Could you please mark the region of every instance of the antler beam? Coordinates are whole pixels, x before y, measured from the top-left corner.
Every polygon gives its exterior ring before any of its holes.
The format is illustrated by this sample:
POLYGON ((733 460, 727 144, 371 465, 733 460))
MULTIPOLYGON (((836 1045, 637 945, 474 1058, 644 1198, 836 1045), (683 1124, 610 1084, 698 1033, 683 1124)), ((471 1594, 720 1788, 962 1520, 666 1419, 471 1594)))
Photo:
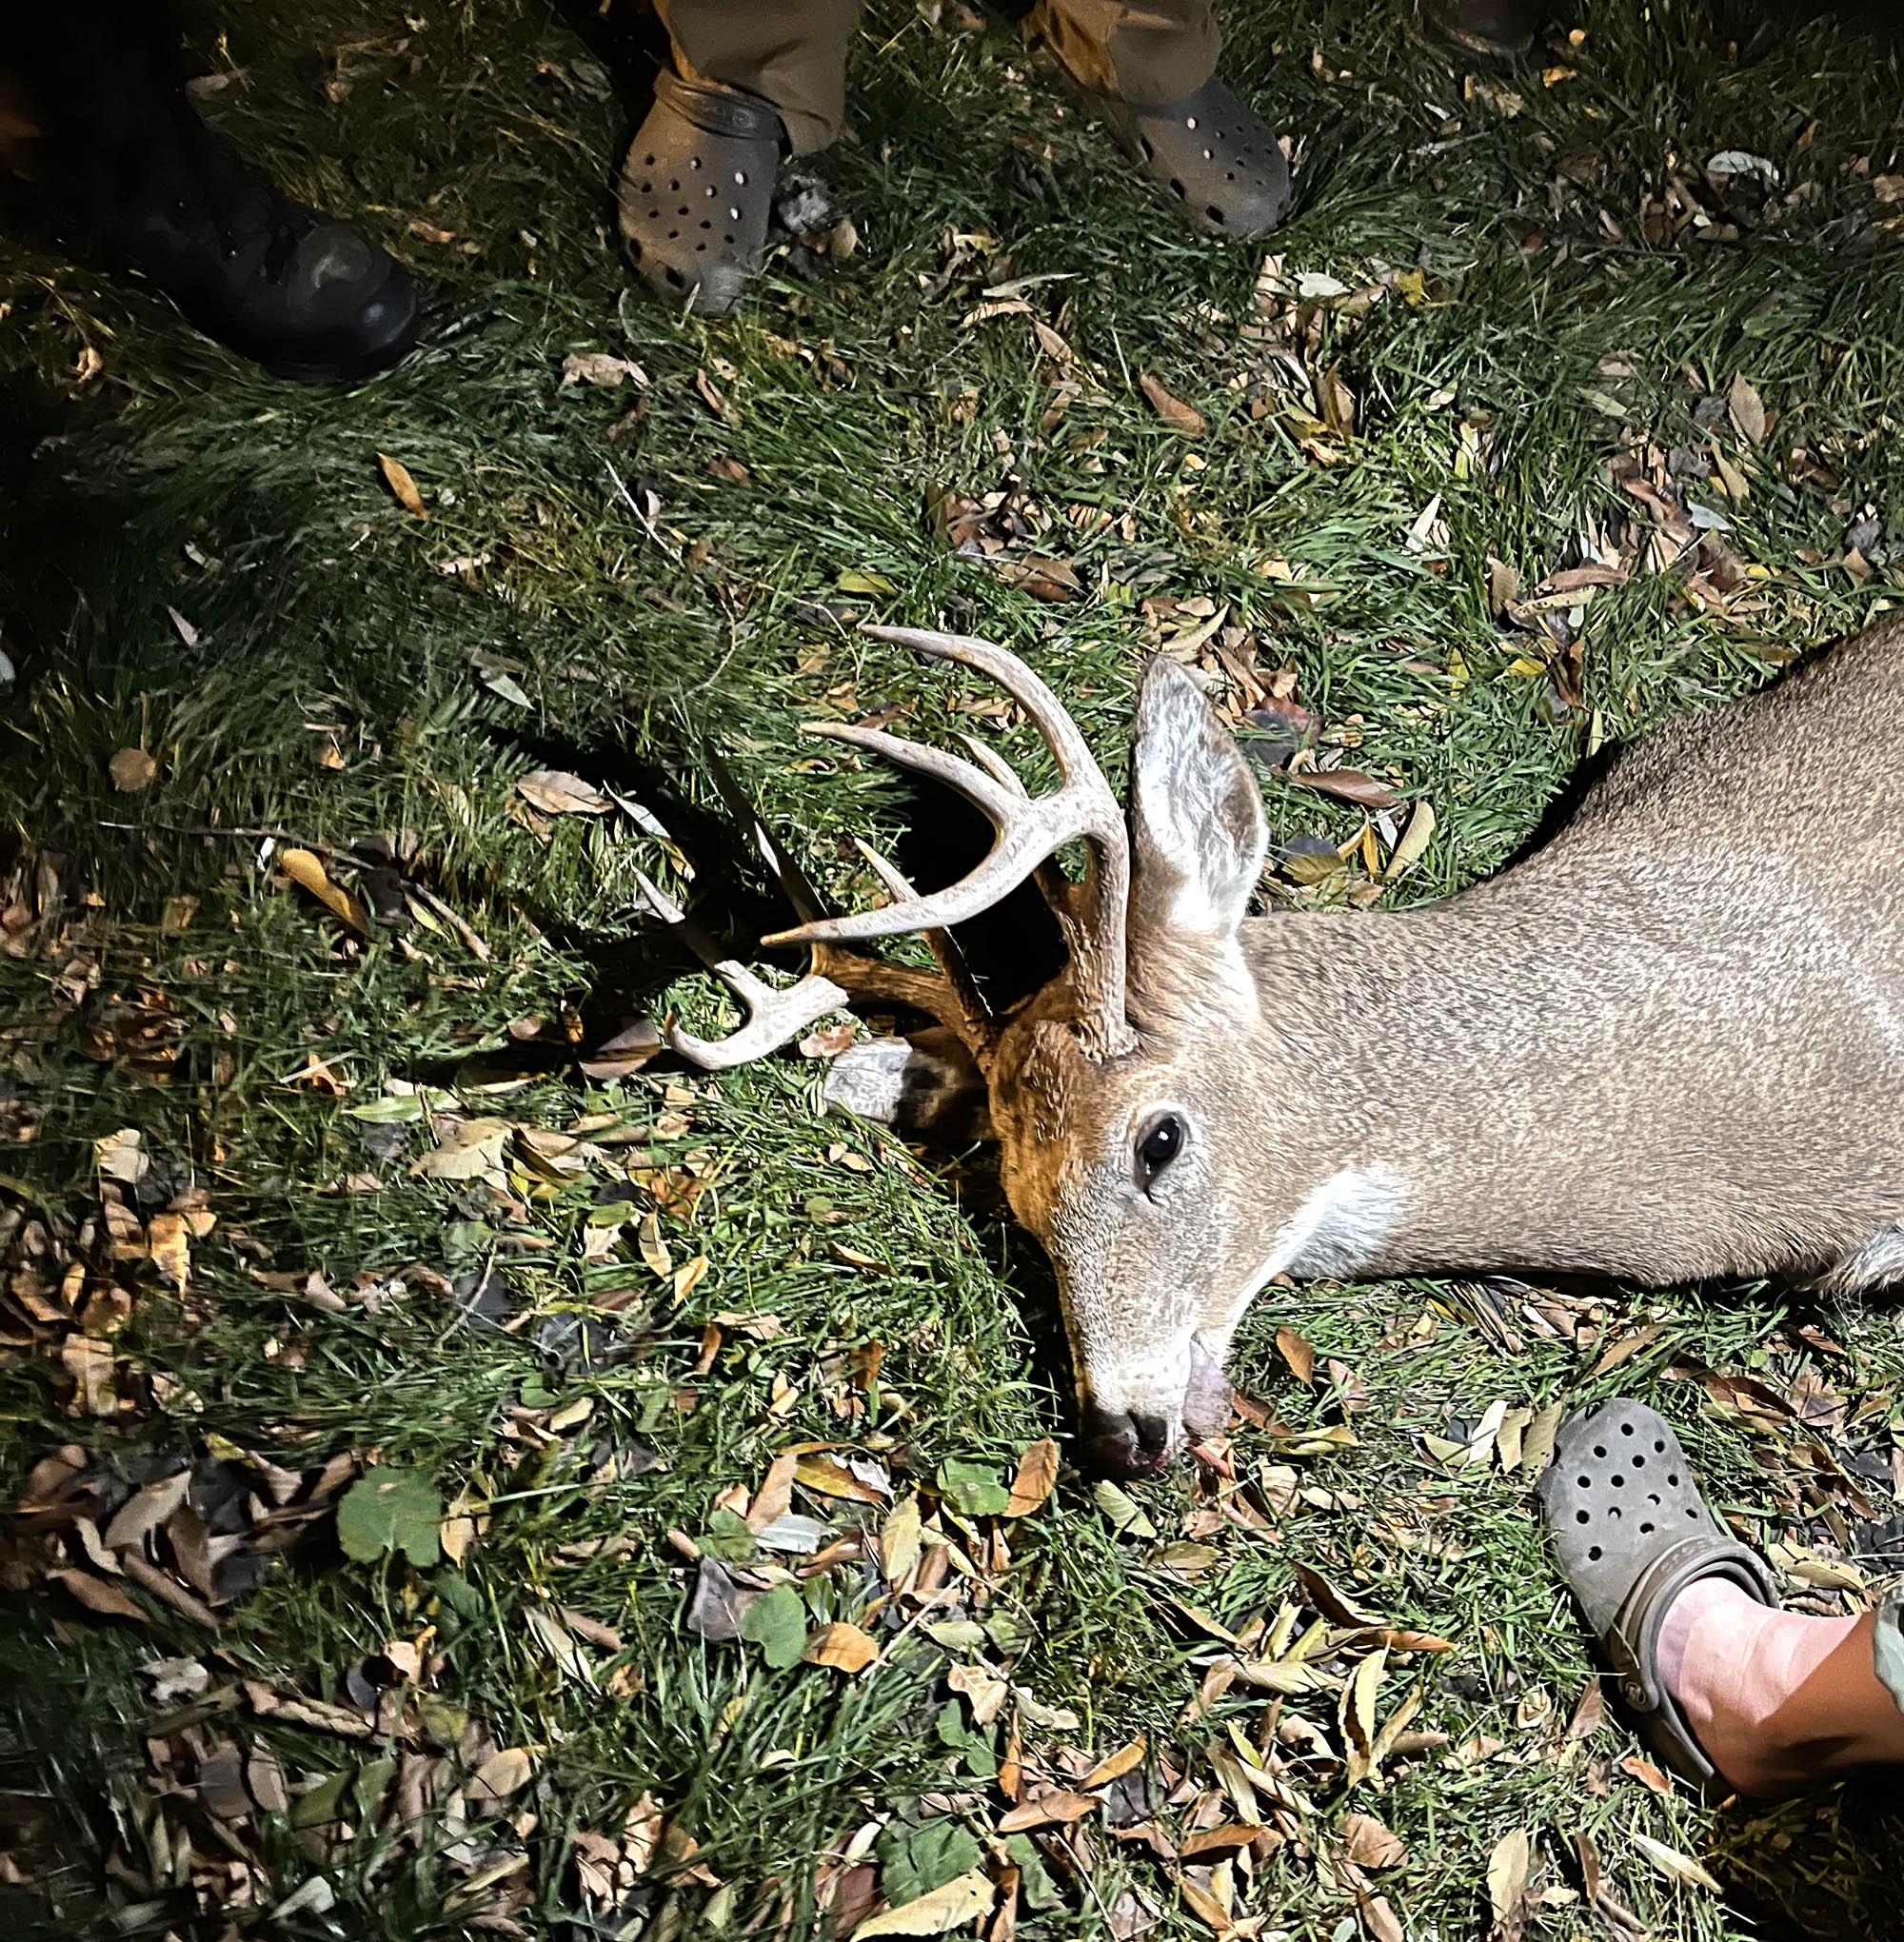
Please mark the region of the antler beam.
POLYGON ((1063 895, 1053 902, 1070 948, 1080 1032, 1096 1056, 1114 1056, 1134 1042, 1125 1011, 1125 928, 1131 861, 1123 813, 1078 727, 1049 687, 1016 655, 982 640, 911 628, 867 626, 868 636, 976 669, 997 683, 1022 706, 1058 763, 1061 785, 1050 796, 1031 798, 995 757, 981 755, 979 763, 878 731, 845 724, 813 724, 805 732, 847 743, 935 779, 975 803, 993 823, 997 838, 987 857, 962 882, 930 896, 905 898, 876 910, 811 921, 767 939, 767 942, 838 943, 944 928, 989 909, 1045 864, 1068 842, 1081 838, 1090 845, 1091 872, 1080 910, 1063 895))

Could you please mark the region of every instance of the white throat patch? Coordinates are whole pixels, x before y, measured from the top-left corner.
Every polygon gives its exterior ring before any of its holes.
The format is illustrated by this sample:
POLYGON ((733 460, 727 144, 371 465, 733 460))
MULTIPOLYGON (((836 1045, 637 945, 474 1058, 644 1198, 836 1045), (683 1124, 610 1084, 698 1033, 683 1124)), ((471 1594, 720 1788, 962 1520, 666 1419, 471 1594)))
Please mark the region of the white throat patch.
POLYGON ((1391 1168, 1377 1166, 1365 1170, 1342 1169, 1317 1187, 1278 1232, 1272 1251, 1258 1272, 1253 1292, 1258 1292, 1279 1274, 1333 1278, 1348 1278, 1367 1264, 1396 1224, 1408 1193, 1407 1182, 1391 1168))

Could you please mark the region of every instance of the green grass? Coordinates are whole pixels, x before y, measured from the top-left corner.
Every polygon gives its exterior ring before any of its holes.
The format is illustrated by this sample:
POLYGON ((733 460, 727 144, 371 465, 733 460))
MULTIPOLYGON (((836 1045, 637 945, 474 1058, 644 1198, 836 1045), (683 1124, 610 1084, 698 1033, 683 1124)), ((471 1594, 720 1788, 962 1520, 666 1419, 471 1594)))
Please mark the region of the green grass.
MULTIPOLYGON (((104 1280, 92 1141, 134 1126, 218 1221, 183 1294, 123 1263, 127 1409, 73 1414, 51 1336, 0 1363, 0 1484, 77 1439, 107 1463, 237 1449, 314 1470, 337 1452, 423 1472, 490 1522, 462 1568, 347 1558, 320 1521, 215 1638, 161 1606, 135 1628, 89 1619, 39 1582, 30 1536, 0 1554, 0 1887, 11 1933, 456 1936, 500 1919, 539 1937, 826 1932, 813 1925, 817 1862, 881 1815, 889 1892, 958 1873, 1001 1813, 1001 1734, 942 1732, 949 1671, 976 1651, 1076 1727, 1024 1725, 1029 1757, 1106 1754, 1137 1734, 1200 1786, 1211 1746, 1265 1725, 1264 1694, 1185 1710, 1221 1645, 1171 1600, 1240 1629, 1294 1596, 1307 1565, 1456 1651, 1396 1658, 1378 1713, 1417 1684, 1444 1749, 1391 1762, 1383 1787, 1283 1751, 1319 1810, 1236 1908, 1303 1942, 1358 1932, 1351 1897, 1314 1862, 1348 1807, 1380 1816, 1410 1852, 1378 1881, 1415 1942, 1487 1934, 1488 1858, 1528 1830, 1537 1887, 1579 1887, 1576 1836, 1596 1842, 1616 1895, 1660 1939, 1883 1933, 1898 1817, 1880 1784, 1762 1816, 1656 1799, 1616 1764, 1636 1749, 1617 1721, 1561 1750, 1591 1666, 1523 1484, 1445 1472, 1420 1437, 1485 1409, 1636 1393, 1680 1424, 1716 1496, 1750 1528, 1856 1555, 1845 1496, 1779 1434, 1754 1441, 1675 1361, 1785 1386, 1814 1365, 1863 1408, 1838 1456, 1890 1456, 1904 1350, 1891 1316, 1774 1290, 1609 1291, 1578 1340, 1513 1341, 1484 1290, 1426 1284, 1303 1289, 1245 1325, 1238 1379, 1297 1428, 1329 1417, 1281 1361, 1279 1325, 1352 1365, 1371 1395, 1358 1443, 1297 1462, 1318 1496, 1200 1559, 1162 1551, 1207 1498, 1187 1472, 1140 1493, 1158 1536, 1117 1536, 1086 1482, 1002 1528, 981 1644, 919 1629, 858 1681, 684 1624, 692 1572, 667 1533, 718 1533, 715 1498, 798 1441, 863 1445, 930 1509, 948 1458, 1008 1477, 1020 1451, 1069 1433, 1048 1269, 1005 1220, 982 1154, 915 1158, 820 1111, 816 1067, 792 1056, 713 1081, 664 1069, 591 1085, 563 1052, 565 1013, 588 1041, 663 1005, 708 1029, 717 999, 643 927, 632 872, 680 862, 625 815, 534 824, 513 785, 529 768, 570 768, 663 816, 699 862, 697 907, 744 945, 773 925, 700 758, 717 743, 760 806, 834 895, 864 896, 843 839, 896 839, 922 805, 891 779, 807 767, 813 714, 914 705, 914 725, 943 727, 947 688, 854 630, 949 616, 1030 653, 1120 776, 1143 601, 1207 595, 1352 761, 1438 814, 1408 896, 1444 893, 1500 865, 1596 741, 1763 681, 1893 598, 1904 545, 1904 278, 1872 177, 1904 169, 1896 55, 1828 21, 1801 30, 1668 1, 1566 8, 1548 64, 1473 78, 1393 8, 1226 6, 1227 70, 1300 139, 1298 208, 1274 248, 1291 287, 1306 273, 1389 287, 1360 318, 1314 308, 1294 366, 1338 373, 1359 407, 1337 464, 1301 450, 1292 366, 1250 336, 1262 252, 1191 242, 1008 37, 877 4, 855 46, 851 140, 820 160, 864 242, 844 268, 806 281, 783 262, 729 322, 681 321, 627 287, 608 192, 626 115, 575 77, 583 44, 540 6, 429 9, 426 25, 366 0, 199 20, 205 64, 248 75, 207 111, 293 190, 360 219, 435 286, 426 346, 397 373, 345 394, 291 390, 193 337, 149 294, 20 244, 0 252, 5 441, 0 443, 0 626, 21 680, 0 700, 0 864, 56 856, 60 901, 0 967, 0 1234, 17 1265, 26 1219, 54 1225, 104 1280), (1779 415, 1744 505, 1727 509, 1739 560, 1764 571, 1724 613, 1638 574, 1587 607, 1580 707, 1517 669, 1486 591, 1491 552, 1532 588, 1632 509, 1608 462, 1695 440, 1694 407, 1741 375, 1779 415), (410 1172, 429 1142, 351 1114, 398 1080, 451 1094, 461 1111, 559 1130, 598 1113, 636 1127, 657 1168, 706 1171, 656 1220, 674 1265, 704 1256, 706 1278, 676 1300, 636 1229, 590 1261, 584 1229, 605 1197, 647 1208, 610 1154, 572 1176, 515 1157, 506 1194, 410 1172), (276 873, 256 834, 414 847, 412 873, 479 936, 358 941, 276 873), (1054 607, 954 556, 922 524, 929 484, 975 496, 1020 479, 1090 591, 1054 607), (423 1738, 351 1740, 262 1718, 238 1685, 340 1700, 347 1668, 435 1626, 440 1706, 423 1738), (325 1838, 256 1811, 222 1834, 194 1793, 194 1761, 221 1734, 356 1791, 325 1838), (1640 209, 1676 170, 1729 149, 1769 157, 1791 204, 1648 242, 1640 209), (536 1777, 505 1810, 405 1823, 382 1761, 538 1749, 536 1777), (570 1834, 614 1832, 645 1793, 677 1841, 618 1916, 584 1921, 570 1834), (154 1767, 138 1665, 198 1656, 228 1704, 154 1767), (1035 276, 1025 293, 1088 368, 1048 435, 1051 396, 1027 316, 961 325, 983 291, 1035 276), (562 1606, 620 1634, 607 1698, 567 1674, 529 1614, 562 1606), (163 993, 176 1052, 162 1084, 128 1058, 113 998, 163 993), (647 415, 612 441, 629 389, 558 387, 563 357, 605 349, 640 363, 647 415), (516 1319, 461 1326, 440 1279, 501 1274, 516 1319), (1631 1837, 1698 1855, 1723 1898, 1664 1881, 1631 1837), (1135 381, 1149 371, 1207 415, 1187 441, 1155 417, 1135 381), (1885 522, 1867 582, 1838 564, 1865 506, 1885 522), (379 483, 377 453, 407 465, 431 511, 404 513, 379 483), (1592 1372, 1630 1318, 1664 1326, 1616 1369, 1592 1372), (113 753, 145 748, 150 786, 120 793, 113 753), (634 1292, 597 1335, 576 1337, 605 1289, 634 1292), (1435 493, 1446 545, 1403 542, 1435 493)), ((1026 1896, 1026 1942, 1127 1932, 1128 1887, 1160 1910, 1159 1937, 1209 1934, 1141 1845, 1041 1834, 1050 1895, 1026 1896)), ((1278 838, 1348 841, 1359 817, 1279 784, 1266 792, 1278 838)), ((854 1561, 809 1586, 812 1622, 862 1616, 876 1581, 854 1561)), ((1556 1942, 1604 1932, 1563 1893, 1525 1932, 1556 1942)), ((797 1495, 843 1529, 884 1514, 797 1495)), ((1244 1426, 1244 1476, 1282 1446, 1244 1426)))

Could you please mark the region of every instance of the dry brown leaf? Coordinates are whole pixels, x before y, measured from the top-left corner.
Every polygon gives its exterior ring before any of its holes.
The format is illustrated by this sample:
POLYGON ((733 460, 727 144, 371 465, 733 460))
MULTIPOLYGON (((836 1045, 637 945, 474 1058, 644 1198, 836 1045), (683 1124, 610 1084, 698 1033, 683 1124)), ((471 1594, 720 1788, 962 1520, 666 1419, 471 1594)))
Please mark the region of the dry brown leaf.
POLYGON ((1009 1681, 981 1664, 953 1667, 946 1676, 948 1688, 967 1698, 974 1725, 982 1730, 988 1727, 998 1715, 1010 1691, 1009 1681))
POLYGON ((1055 1485, 1058 1468, 1058 1449, 1053 1439, 1045 1437, 1032 1443, 1022 1454, 1004 1514, 1008 1517, 1023 1517, 1038 1508, 1049 1496, 1055 1485))
POLYGON ((740 413, 704 370, 696 373, 696 387, 704 401, 719 419, 731 426, 740 423, 740 413))
POLYGON ((1233 1933, 1234 1925, 1228 1913, 1215 1897, 1185 1876, 1178 1881, 1179 1891, 1186 1906, 1202 1921, 1221 1937, 1233 1933))
POLYGON ((1408 1858, 1408 1852, 1404 1844, 1378 1820, 1369 1814, 1351 1813, 1343 1818, 1341 1831, 1348 1857, 1359 1867, 1377 1870, 1404 1865, 1408 1858))
POLYGON ((1742 373, 1735 377, 1728 394, 1728 410, 1733 423, 1741 437, 1754 446, 1763 444, 1767 429, 1766 410, 1757 391, 1742 373))
POLYGON ((1722 1892, 1719 1882, 1696 1860, 1642 1833, 1636 1833, 1632 1837, 1636 1848, 1657 1872, 1670 1880, 1716 1894, 1722 1892))
POLYGON ((1526 1890, 1531 1861, 1531 1841, 1527 1829, 1519 1828, 1505 1835, 1492 1851, 1487 1870, 1487 1882, 1493 1914, 1497 1925, 1508 1924, 1518 1909, 1526 1890))
POLYGON ((848 1020, 817 1031, 801 1040, 797 1048, 801 1057, 814 1060, 837 1058, 854 1043, 858 1028, 856 1021, 848 1020))
POLYGON ((543 769, 530 772, 520 779, 516 785, 518 793, 537 808, 550 815, 575 815, 597 816, 607 814, 613 806, 609 799, 582 779, 568 772, 543 769))
POLYGON ((1405 1932, 1398 1918, 1384 1896, 1376 1895, 1361 1906, 1360 1913, 1373 1942, 1406 1942, 1405 1932))
POLYGON ((1146 1750, 1146 1739, 1140 1735, 1099 1762, 1085 1776, 1080 1785, 1082 1790, 1089 1791, 1107 1785, 1133 1770, 1141 1760, 1146 1750))
POLYGON ((1076 1821, 1101 1804, 1099 1800, 1076 1792, 1060 1790, 1046 1793, 1011 1810, 999 1823, 999 1833, 1009 1833, 1050 1825, 1061 1825, 1076 1821))
POLYGON ((343 921, 361 934, 368 934, 366 917, 356 899, 332 880, 319 858, 309 851, 299 848, 285 848, 278 853, 279 867, 297 884, 314 897, 343 921))
POLYGON ((1200 411, 1172 393, 1154 376, 1144 372, 1140 378, 1140 388, 1160 419, 1172 428, 1193 437, 1201 437, 1207 430, 1207 422, 1200 411))
POLYGON ((962 1927, 991 1908, 995 1894, 993 1882, 982 1868, 975 1868, 913 1901, 866 1918, 854 1929, 849 1942, 869 1942, 869 1938, 891 1935, 903 1936, 939 1935, 962 1927))
POLYGON ((420 520, 427 520, 429 515, 412 475, 403 463, 387 454, 378 453, 378 466, 386 485, 405 509, 420 520))
POLYGON ((76 1569, 62 1569, 47 1573, 48 1581, 62 1585, 85 1608, 98 1615, 127 1618, 143 1624, 149 1622, 148 1615, 122 1592, 103 1578, 76 1569))
POLYGON ((464 1792, 468 1803, 477 1807, 503 1802, 527 1784, 534 1772, 534 1756, 527 1748, 514 1747, 499 1751, 480 1767, 466 1785, 464 1792))
POLYGON ((849 1674, 858 1674, 879 1657, 880 1649, 875 1639, 859 1628, 847 1622, 834 1622, 817 1630, 809 1636, 802 1656, 805 1662, 840 1670, 849 1674))
POLYGON ((1366 807, 1379 809, 1393 807, 1402 800, 1398 790, 1375 777, 1350 769, 1284 769, 1279 772, 1287 781, 1366 807))
POLYGON ((1312 1345, 1294 1329, 1284 1326, 1277 1330, 1276 1345, 1298 1380, 1307 1387, 1313 1387, 1317 1352, 1312 1345))
POLYGON ((1183 1840, 1179 1851, 1180 1859, 1188 1860, 1211 1853, 1230 1852, 1248 1845, 1264 1832, 1261 1826, 1255 1823, 1224 1823, 1192 1834, 1183 1840))
POLYGON ((1589 1676, 1572 1716, 1566 1735, 1568 1741, 1583 1741, 1592 1737, 1604 1720, 1606 1707, 1602 1681, 1597 1674, 1589 1676))
POLYGON ((600 352, 568 353, 564 359, 559 389, 565 389, 580 384, 615 387, 629 380, 639 387, 645 387, 649 382, 645 372, 639 365, 625 359, 600 352))
POLYGON ((150 1257, 161 1278, 176 1289, 183 1290, 188 1285, 190 1275, 189 1233, 185 1216, 175 1213, 159 1213, 149 1223, 148 1236, 150 1257))
POLYGON ((116 789, 127 794, 141 791, 150 784, 157 773, 157 763, 150 754, 140 748, 127 747, 115 752, 109 764, 109 774, 116 789))
POLYGON ((1618 1763, 1619 1769, 1660 1796, 1670 1796, 1674 1791, 1673 1780, 1654 1763, 1638 1756, 1629 1756, 1618 1763))

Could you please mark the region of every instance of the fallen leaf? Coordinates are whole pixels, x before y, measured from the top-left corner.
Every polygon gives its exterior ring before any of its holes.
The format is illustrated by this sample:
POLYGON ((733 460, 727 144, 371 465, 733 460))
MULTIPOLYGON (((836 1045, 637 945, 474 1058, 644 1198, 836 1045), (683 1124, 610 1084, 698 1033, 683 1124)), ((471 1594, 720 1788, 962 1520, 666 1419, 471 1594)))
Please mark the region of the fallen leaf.
POLYGON ((1518 1907, 1526 1890, 1531 1859, 1531 1842, 1528 1831, 1521 1827, 1505 1835, 1492 1851, 1487 1870, 1487 1882, 1493 1913, 1497 1924, 1506 1924, 1518 1907))
POLYGON ((47 1573, 48 1581, 62 1585, 85 1608, 98 1615, 127 1618, 143 1624, 149 1622, 148 1615, 123 1593, 105 1579, 76 1569, 62 1569, 47 1573))
POLYGON ((1422 800, 1416 804, 1408 823, 1389 859, 1382 874, 1385 882, 1393 882, 1412 869, 1426 852, 1436 825, 1436 813, 1429 802, 1422 800))
POLYGON ((1089 1791, 1107 1785, 1128 1773, 1140 1762, 1146 1750, 1146 1738, 1139 1736, 1099 1762, 1085 1776, 1080 1785, 1082 1790, 1089 1791))
POLYGON ((848 1020, 815 1032, 801 1040, 797 1048, 801 1057, 813 1060, 837 1058, 855 1042, 858 1029, 856 1021, 848 1020))
POLYGON ((955 1666, 945 1676, 948 1687, 967 1699, 974 1726, 982 1730, 989 1727, 998 1714, 1010 1692, 1009 1682, 982 1665, 955 1666))
POLYGON ((982 1868, 975 1868, 920 1897, 862 1921, 853 1932, 849 1942, 868 1942, 868 1938, 890 1935, 912 1936, 943 1934, 966 1925, 989 1910, 995 1897, 993 1882, 982 1868))
POLYGON ((1046 1437, 1030 1444, 1021 1456, 1003 1515, 1010 1517, 1026 1516, 1043 1502, 1054 1487, 1058 1469, 1058 1449, 1053 1439, 1046 1437))
POLYGON ((1716 1894, 1722 1892, 1720 1883, 1698 1863, 1690 1857, 1642 1833, 1636 1833, 1632 1837, 1640 1853, 1667 1879, 1716 1894))
POLYGON ((277 858, 279 867, 295 882, 315 898, 343 921, 361 934, 367 934, 367 924, 365 914, 357 900, 331 879, 320 859, 308 850, 294 847, 279 850, 277 858))
POLYGON ((1085 584, 1069 563, 1039 555, 1028 555, 1021 560, 998 562, 994 569, 1000 579, 1040 599, 1054 602, 1061 602, 1081 598, 1087 590, 1085 584))
POLYGON ((1140 376, 1140 387, 1160 420, 1173 428, 1193 437, 1202 436, 1207 430, 1206 419, 1199 410, 1174 395, 1154 376, 1146 373, 1140 376))
POLYGON ((1313 1387, 1317 1351, 1294 1329, 1284 1326, 1277 1330, 1276 1345, 1298 1380, 1306 1387, 1313 1387))
POLYGON ((427 1477, 420 1471, 381 1467, 360 1477, 341 1498, 337 1512, 337 1538, 347 1556, 362 1562, 375 1561, 387 1553, 402 1552, 417 1568, 435 1566, 440 1556, 439 1530, 445 1514, 441 1497, 427 1477))
POLYGON ((1023 1803, 1008 1812, 999 1823, 999 1831, 1006 1834, 1048 1825, 1066 1825, 1081 1818, 1101 1804, 1099 1800, 1074 1791, 1057 1790, 1023 1803))
POLYGON ((1735 430, 1751 445, 1757 446, 1763 443, 1767 428, 1766 411, 1757 390, 1741 373, 1735 378, 1728 393, 1728 410, 1735 430))
POLYGON ((420 520, 427 520, 429 515, 412 475, 404 464, 389 455, 378 453, 378 464, 380 471, 389 490, 405 509, 420 520))
POLYGON ((183 1290, 188 1285, 190 1275, 189 1237, 185 1216, 175 1213, 159 1213, 149 1222, 148 1237, 150 1258, 161 1278, 176 1289, 183 1290))
POLYGON ((156 760, 143 749, 129 747, 116 752, 109 763, 109 773, 115 787, 121 792, 131 793, 145 789, 155 778, 157 767, 156 760))
POLYGON ((465 1797, 473 1806, 500 1803, 520 1791, 531 1779, 534 1770, 534 1758, 528 1748, 515 1747, 499 1751, 478 1768, 464 1789, 465 1797))
POLYGON ((649 381, 642 367, 628 360, 599 352, 569 353, 564 359, 559 388, 565 389, 580 384, 616 387, 628 380, 638 386, 646 386, 649 381))
POLYGON ((1341 1830, 1348 1857, 1359 1866, 1377 1870, 1402 1865, 1409 1859, 1406 1846, 1387 1828, 1374 1816, 1352 1812, 1343 1818, 1341 1830))
POLYGON ((1354 769, 1283 769, 1278 773, 1289 782, 1371 808, 1380 809, 1394 806, 1402 800, 1398 790, 1376 778, 1354 769))
POLYGON ((606 815, 614 806, 609 799, 579 777, 564 771, 542 769, 533 771, 519 779, 516 785, 518 793, 537 808, 550 815, 606 815))
POLYGON ((514 1130, 513 1122, 494 1118, 480 1118, 449 1124, 441 1134, 437 1147, 415 1161, 409 1170, 414 1176, 449 1181, 478 1179, 500 1169, 503 1150, 514 1130))
POLYGON ((1674 1792, 1673 1780, 1653 1763, 1638 1756, 1630 1756, 1618 1762, 1619 1768, 1656 1794, 1669 1797, 1674 1792))
POLYGON ((853 1675, 862 1672, 879 1657, 880 1649, 875 1639, 859 1628, 847 1622, 833 1622, 808 1635, 802 1656, 805 1662, 832 1668, 853 1675))

